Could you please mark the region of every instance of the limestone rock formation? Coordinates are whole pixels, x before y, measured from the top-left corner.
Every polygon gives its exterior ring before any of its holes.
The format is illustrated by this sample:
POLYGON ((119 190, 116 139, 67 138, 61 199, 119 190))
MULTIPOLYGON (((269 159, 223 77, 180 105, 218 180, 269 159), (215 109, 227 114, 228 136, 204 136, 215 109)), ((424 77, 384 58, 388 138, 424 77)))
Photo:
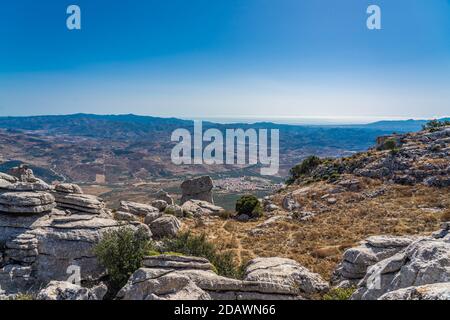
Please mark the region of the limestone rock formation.
POLYGON ((435 283, 450 282, 450 242, 443 239, 423 238, 415 241, 402 251, 371 266, 367 271, 356 292, 352 295, 352 299, 357 300, 371 300, 376 299, 389 292, 410 287, 416 287, 435 283))
POLYGON ((334 276, 333 283, 340 283, 339 286, 353 285, 357 284, 366 274, 367 269, 371 266, 382 260, 392 256, 401 251, 414 241, 413 237, 376 236, 375 236, 373 236, 362 242, 358 247, 347 249, 344 253, 343 260, 336 270, 334 276))
POLYGON ((213 200, 212 190, 214 186, 212 180, 210 176, 204 176, 200 177, 186 180, 181 184, 182 194, 181 203, 183 204, 187 201, 192 199, 205 201, 210 203, 214 203, 213 200))
POLYGON ((155 196, 156 200, 161 200, 165 201, 168 205, 172 205, 174 204, 174 200, 173 199, 167 192, 163 190, 159 190, 156 194, 155 196))
POLYGON ((191 257, 168 256, 154 257, 145 259, 144 266, 133 274, 126 285, 118 293, 117 298, 125 300, 167 299, 200 300, 212 299, 217 300, 256 300, 279 299, 301 299, 298 288, 280 283, 275 282, 238 280, 219 276, 212 270, 211 265, 206 259, 191 257))
MULTIPOLYGON (((37 183, 42 186, 47 184, 34 178, 30 169, 18 168, 13 171, 16 177, 5 174, 0 174, 0 180, 8 182, 8 189, 0 189, 0 288, 7 295, 19 292, 27 292, 43 287, 51 281, 66 281, 70 274, 70 268, 80 268, 81 280, 96 280, 105 274, 105 270, 98 262, 92 250, 95 245, 101 238, 103 232, 119 227, 120 223, 111 218, 103 203, 95 197, 82 194, 78 186, 68 184, 56 186, 54 191, 49 192, 38 190, 33 186, 23 191, 24 186, 37 183), (65 207, 64 211, 54 207, 65 207)), ((129 222, 129 226, 134 229, 145 227, 147 232, 152 235, 148 227, 138 222, 129 222)))
POLYGON ((184 203, 181 207, 183 211, 184 215, 190 215, 196 217, 200 217, 212 215, 218 215, 224 212, 225 210, 221 207, 217 206, 205 201, 197 200, 189 200, 184 203))
POLYGON ((169 204, 164 200, 155 200, 151 202, 151 206, 155 207, 156 208, 160 211, 164 211, 169 204))
POLYGON ((149 224, 150 229, 153 235, 158 238, 168 237, 172 237, 176 236, 178 232, 181 227, 181 223, 176 217, 172 215, 165 214, 160 217, 156 219, 149 224))
POLYGON ((106 292, 104 290, 92 289, 85 288, 78 285, 63 281, 51 281, 46 287, 39 292, 37 296, 37 300, 101 300, 106 292), (98 297, 96 292, 101 292, 104 294, 98 297))
POLYGON ((156 208, 150 205, 127 201, 121 201, 120 203, 120 207, 118 211, 127 212, 134 215, 138 216, 143 217, 150 213, 159 212, 159 209, 156 208))
POLYGON ((298 289, 300 294, 308 296, 313 294, 326 292, 329 288, 329 285, 317 274, 311 272, 292 259, 274 257, 272 258, 257 258, 250 261, 246 267, 244 280, 250 281, 265 282, 270 282, 279 284, 298 289))
POLYGON ((437 283, 414 287, 410 287, 389 292, 381 296, 378 300, 450 300, 450 282, 446 282, 444 283, 437 283))

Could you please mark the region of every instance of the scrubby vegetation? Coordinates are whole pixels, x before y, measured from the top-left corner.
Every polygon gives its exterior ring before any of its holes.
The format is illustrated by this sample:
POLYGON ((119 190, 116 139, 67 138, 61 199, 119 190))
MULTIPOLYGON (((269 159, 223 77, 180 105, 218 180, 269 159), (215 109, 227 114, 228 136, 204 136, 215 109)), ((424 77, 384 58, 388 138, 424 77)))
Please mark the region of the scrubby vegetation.
POLYGON ((299 164, 290 169, 290 176, 288 180, 287 179, 287 184, 291 184, 293 183, 298 179, 308 174, 309 174, 322 163, 321 159, 319 157, 315 156, 309 156, 299 164))
POLYGON ((94 251, 99 261, 106 269, 110 278, 110 282, 113 288, 119 289, 124 286, 129 278, 141 265, 143 259, 152 249, 152 243, 146 233, 140 230, 136 231, 129 227, 122 227, 104 233, 101 241, 95 246, 94 251))
POLYGON ((221 252, 217 246, 211 242, 208 241, 205 234, 195 235, 188 232, 183 232, 175 238, 165 239, 163 246, 167 251, 174 253, 179 253, 192 256, 203 257, 209 260, 215 267, 219 275, 236 278, 240 278, 240 267, 236 261, 234 255, 230 252, 221 252))
POLYGON ((349 299, 354 292, 355 290, 355 288, 333 288, 335 289, 331 289, 328 293, 323 296, 323 300, 349 300, 349 299))
POLYGON ((257 218, 262 216, 263 212, 263 210, 260 202, 256 196, 252 195, 245 195, 241 197, 240 197, 236 203, 236 211, 239 215, 244 214, 248 215, 251 218, 257 218))
POLYGON ((442 121, 435 119, 428 122, 423 126, 423 130, 427 130, 431 132, 437 131, 438 130, 446 126, 450 126, 450 121, 448 120, 444 120, 442 121))

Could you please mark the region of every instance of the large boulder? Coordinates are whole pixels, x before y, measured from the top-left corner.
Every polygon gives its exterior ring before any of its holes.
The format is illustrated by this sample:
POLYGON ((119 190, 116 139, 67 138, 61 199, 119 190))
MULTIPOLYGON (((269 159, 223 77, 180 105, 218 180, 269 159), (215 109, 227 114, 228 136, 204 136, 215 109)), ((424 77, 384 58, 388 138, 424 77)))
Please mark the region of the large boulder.
POLYGON ((352 295, 352 299, 357 300, 372 300, 377 299, 386 293, 406 288, 444 282, 450 282, 450 242, 441 239, 423 238, 412 243, 404 250, 371 266, 367 271, 356 292, 352 295))
POLYGON ((294 288, 298 288, 300 294, 308 296, 313 294, 326 292, 329 288, 328 284, 317 274, 313 273, 293 260, 284 258, 273 257, 271 258, 257 258, 250 261, 246 267, 244 280, 251 281, 259 281, 276 283, 294 288))
POLYGON ((150 213, 158 212, 160 211, 156 208, 150 205, 127 201, 121 201, 120 203, 120 207, 118 211, 127 212, 137 216, 144 217, 150 213))
MULTIPOLYGON (((46 287, 39 292, 37 296, 37 300, 101 300, 104 296, 97 296, 96 292, 100 292, 100 290, 90 289, 82 287, 78 285, 63 281, 51 281, 46 287)), ((102 289, 103 294, 106 292, 102 289)))
POLYGON ((54 190, 57 192, 66 193, 83 194, 81 187, 75 184, 67 183, 61 183, 56 185, 55 184, 54 190))
POLYGON ((118 293, 117 298, 127 300, 156 299, 172 299, 195 300, 199 299, 234 300, 301 299, 298 293, 298 288, 280 283, 260 281, 244 281, 224 277, 216 274, 208 260, 200 258, 183 256, 170 256, 164 255, 160 257, 149 257, 144 260, 144 267, 136 271, 130 278, 128 282, 118 293))
POLYGON ((204 176, 196 178, 186 180, 181 184, 182 194, 181 202, 182 204, 187 201, 192 199, 205 201, 210 203, 214 203, 213 201, 212 190, 214 186, 213 181, 210 176, 204 176))
POLYGON ((446 282, 444 283, 437 283, 414 287, 410 287, 389 292, 381 296, 378 300, 450 300, 450 282, 446 282))
POLYGON ((342 262, 338 266, 333 276, 332 282, 336 284, 342 285, 346 283, 350 285, 356 285, 366 274, 368 268, 373 265, 382 260, 392 256, 401 251, 414 241, 415 237, 386 236, 373 236, 368 238, 357 247, 347 249, 344 253, 342 262))
POLYGON ((92 195, 72 193, 60 192, 55 192, 54 194, 58 208, 67 209, 72 211, 91 214, 99 214, 104 213, 106 208, 105 203, 101 199, 97 197, 92 195))
POLYGON ((189 216, 200 217, 212 215, 219 215, 225 211, 222 207, 217 206, 205 201, 197 200, 189 200, 184 203, 181 207, 185 215, 189 216))
POLYGON ((153 235, 158 238, 168 237, 172 237, 176 236, 181 227, 181 223, 176 217, 172 215, 165 214, 160 217, 156 219, 149 224, 150 229, 153 235))
POLYGON ((172 205, 174 204, 174 200, 173 199, 167 192, 163 190, 159 190, 155 195, 155 199, 157 200, 161 200, 165 201, 168 205, 172 205))

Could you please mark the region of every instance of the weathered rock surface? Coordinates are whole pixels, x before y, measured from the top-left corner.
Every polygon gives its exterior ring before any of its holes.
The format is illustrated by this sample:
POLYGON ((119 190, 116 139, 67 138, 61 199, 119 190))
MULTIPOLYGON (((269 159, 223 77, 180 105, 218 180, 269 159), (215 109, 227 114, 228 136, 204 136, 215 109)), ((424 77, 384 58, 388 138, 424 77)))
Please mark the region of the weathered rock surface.
POLYGON ((186 180, 181 184, 182 194, 181 202, 182 204, 191 199, 200 200, 208 202, 213 204, 214 203, 212 194, 212 190, 214 186, 212 180, 210 176, 203 176, 197 178, 186 180))
POLYGON ((168 205, 168 203, 164 200, 155 200, 151 202, 151 205, 156 208, 160 211, 164 211, 168 205))
POLYGON ((376 299, 387 293, 401 289, 437 283, 450 282, 450 242, 443 239, 424 238, 415 241, 402 251, 371 266, 360 283, 357 291, 352 295, 352 299, 359 300, 359 299, 370 300, 376 299))
POLYGON ((360 246, 346 250, 343 256, 343 260, 336 270, 332 282, 336 284, 343 281, 348 281, 354 284, 358 283, 365 275, 368 268, 373 265, 382 260, 392 256, 401 251, 414 241, 413 237, 376 236, 373 236, 362 242, 360 246))
POLYGON ((221 207, 217 206, 205 201, 197 200, 189 200, 184 203, 181 207, 183 211, 184 215, 191 215, 195 217, 200 217, 212 215, 219 215, 219 214, 224 212, 225 210, 221 207))
POLYGON ((176 236, 178 232, 181 227, 181 222, 174 216, 165 214, 153 221, 149 225, 150 229, 153 235, 160 238, 165 237, 172 237, 176 236))
POLYGON ((168 205, 172 205, 174 204, 174 200, 173 199, 167 192, 163 190, 160 190, 156 193, 155 198, 156 196, 156 200, 161 200, 165 201, 168 205))
POLYGON ((78 285, 63 281, 51 281, 46 287, 39 292, 37 296, 37 300, 102 300, 103 296, 97 296, 97 293, 102 292, 104 296, 106 292, 104 290, 90 289, 82 287, 78 285))
POLYGON ((274 257, 275 258, 257 258, 252 260, 247 264, 245 272, 245 280, 259 282, 261 281, 275 283, 298 289, 300 294, 304 294, 309 295, 317 293, 322 293, 328 290, 329 288, 328 284, 317 274, 311 272, 295 261, 290 259, 274 257))
POLYGON ((60 208, 78 211, 80 212, 94 214, 99 214, 104 213, 106 208, 104 202, 99 198, 95 196, 91 195, 71 193, 59 192, 55 192, 54 194, 56 201, 58 207, 60 208))
POLYGON ((159 209, 156 208, 150 205, 127 201, 121 201, 120 203, 120 207, 118 211, 127 212, 137 216, 144 217, 150 213, 159 212, 159 209))
POLYGON ((414 287, 410 287, 389 292, 381 296, 378 300, 450 300, 450 282, 446 282, 444 283, 437 283, 414 287))
POLYGON ((298 288, 276 282, 254 281, 244 281, 223 277, 216 274, 210 269, 211 265, 206 259, 191 257, 169 256, 146 258, 146 267, 140 269, 133 274, 126 285, 118 294, 116 298, 126 300, 157 299, 170 299, 195 300, 200 299, 241 300, 288 299, 301 299, 298 288))
POLYGON ((180 218, 184 217, 184 213, 183 210, 179 205, 173 204, 174 205, 169 205, 165 208, 164 213, 167 214, 172 215, 176 217, 180 218))
POLYGON ((62 183, 60 184, 56 184, 54 188, 56 192, 69 193, 79 194, 83 194, 81 187, 75 184, 66 183, 62 183))

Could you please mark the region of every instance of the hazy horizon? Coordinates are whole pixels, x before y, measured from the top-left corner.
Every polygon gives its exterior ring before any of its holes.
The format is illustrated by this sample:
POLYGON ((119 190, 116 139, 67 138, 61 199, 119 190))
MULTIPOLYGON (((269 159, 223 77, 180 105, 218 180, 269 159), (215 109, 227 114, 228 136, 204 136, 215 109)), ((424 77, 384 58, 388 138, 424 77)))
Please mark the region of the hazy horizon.
POLYGON ((448 116, 450 99, 450 0, 387 1, 350 0, 343 2, 331 0, 248 0, 244 2, 232 0, 154 1, 139 2, 78 0, 82 15, 82 30, 69 31, 65 26, 67 3, 24 1, 3 3, 0 18, 0 116, 73 113, 119 114, 124 113, 146 114, 163 117, 194 118, 240 118, 313 119, 381 119, 438 118, 448 116), (367 8, 371 4, 379 4, 382 14, 382 30, 368 30, 366 26, 367 8))

